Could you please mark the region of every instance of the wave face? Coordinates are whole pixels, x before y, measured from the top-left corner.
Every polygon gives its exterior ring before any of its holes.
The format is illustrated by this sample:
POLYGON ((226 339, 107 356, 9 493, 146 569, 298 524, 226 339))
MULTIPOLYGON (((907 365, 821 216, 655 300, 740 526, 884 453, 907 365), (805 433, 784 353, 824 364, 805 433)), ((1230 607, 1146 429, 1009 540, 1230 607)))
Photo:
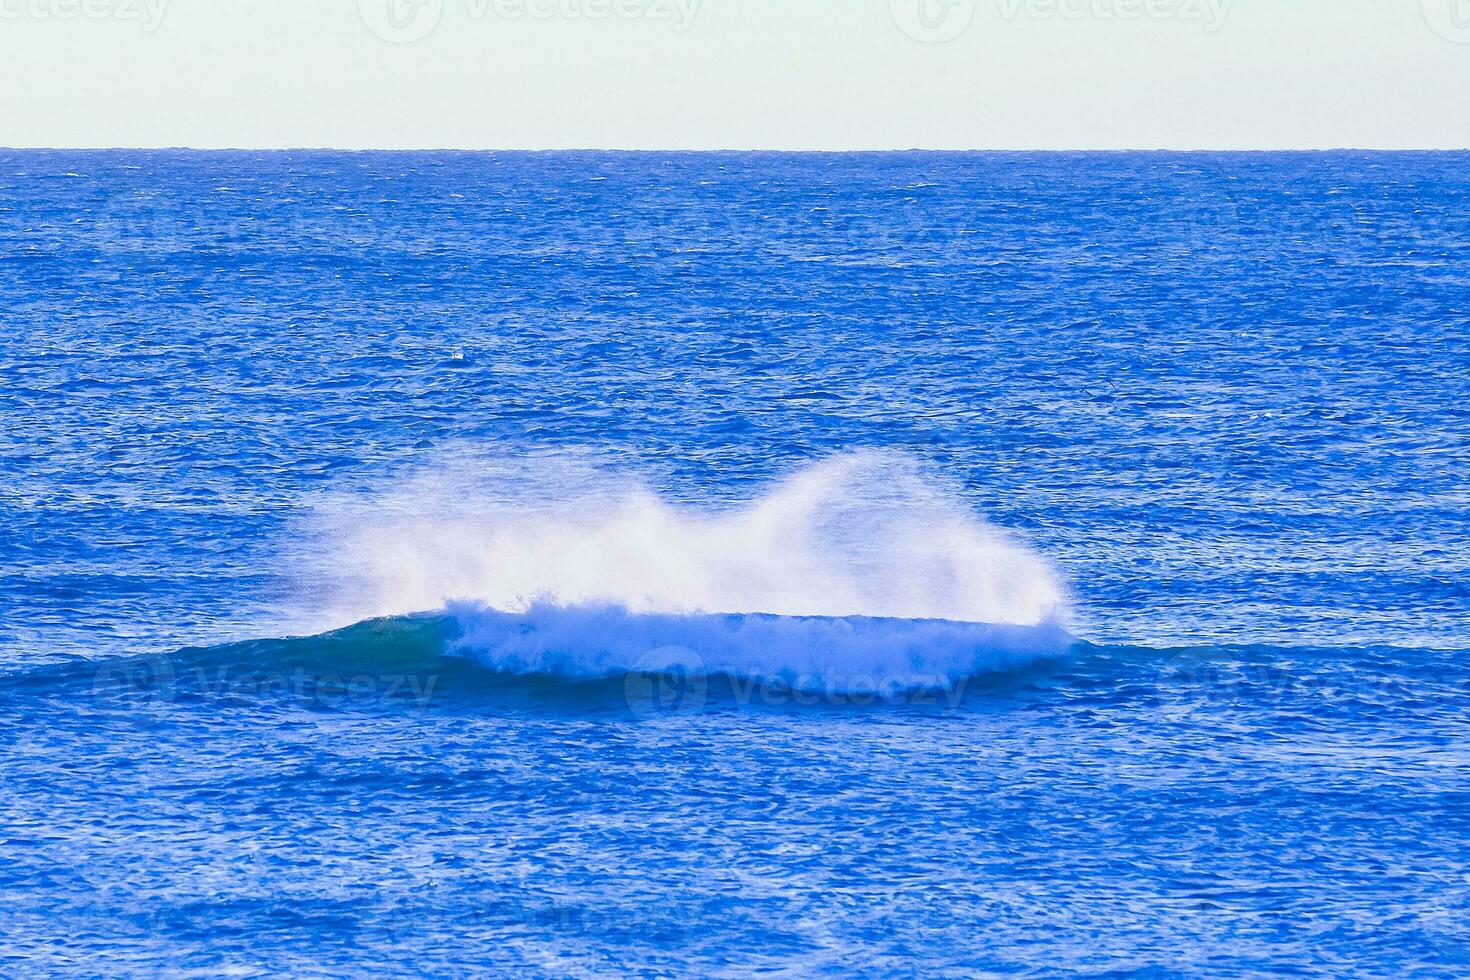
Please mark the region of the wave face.
POLYGON ((722 506, 671 501, 630 475, 573 455, 528 457, 463 450, 392 485, 328 499, 317 509, 309 533, 316 562, 310 595, 327 595, 327 625, 446 608, 462 623, 460 646, 497 671, 561 671, 578 677, 632 668, 659 647, 690 649, 715 673, 841 684, 840 677, 956 677, 1064 646, 1065 590, 1045 559, 976 516, 955 488, 903 454, 866 452, 842 455, 808 466, 748 502, 722 506))
POLYGON ((627 671, 727 677, 777 683, 791 688, 843 694, 945 687, 968 677, 1020 667, 1065 650, 1072 640, 1057 626, 1011 626, 931 620, 733 615, 634 614, 618 607, 572 607, 538 606, 519 614, 470 606, 450 606, 464 632, 451 646, 496 672, 552 674, 581 678, 609 677, 627 671))

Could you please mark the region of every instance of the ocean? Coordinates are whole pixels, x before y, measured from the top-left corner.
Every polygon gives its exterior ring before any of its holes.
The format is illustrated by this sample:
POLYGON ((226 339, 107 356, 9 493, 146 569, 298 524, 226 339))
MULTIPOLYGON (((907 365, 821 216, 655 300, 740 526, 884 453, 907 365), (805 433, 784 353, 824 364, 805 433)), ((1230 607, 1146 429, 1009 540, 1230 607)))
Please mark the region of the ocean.
POLYGON ((1470 163, 1467 154, 753 154, 8 151, 0 152, 0 966, 8 975, 1019 976, 1456 976, 1470 970, 1470 163))

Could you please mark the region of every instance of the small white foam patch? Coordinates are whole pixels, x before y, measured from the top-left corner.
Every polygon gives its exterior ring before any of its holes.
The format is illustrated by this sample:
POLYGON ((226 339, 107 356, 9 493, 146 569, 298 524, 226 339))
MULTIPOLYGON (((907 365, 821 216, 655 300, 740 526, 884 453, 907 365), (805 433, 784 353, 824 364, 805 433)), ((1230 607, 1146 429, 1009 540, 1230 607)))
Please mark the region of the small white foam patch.
POLYGON ((1058 625, 1012 626, 927 620, 711 615, 636 614, 617 607, 560 607, 542 604, 514 614, 467 604, 450 606, 463 631, 455 649, 491 670, 511 674, 543 673, 576 678, 601 678, 638 670, 660 672, 675 666, 682 673, 776 682, 792 688, 840 693, 907 690, 948 686, 965 678, 1021 667, 1064 651, 1072 640, 1058 625))
MULTIPOLYGON (((868 617, 1047 627, 1065 620, 1066 598, 1060 580, 1045 559, 974 514, 958 491, 910 458, 895 453, 865 452, 837 456, 797 471, 753 499, 732 505, 669 500, 633 477, 575 456, 529 456, 482 450, 462 451, 388 485, 326 499, 312 516, 303 597, 315 611, 311 628, 338 626, 372 617, 436 610, 459 601, 512 614, 544 607, 616 606, 634 614, 771 614, 790 617, 868 617)), ((788 657, 798 655, 794 643, 782 643, 788 657)))

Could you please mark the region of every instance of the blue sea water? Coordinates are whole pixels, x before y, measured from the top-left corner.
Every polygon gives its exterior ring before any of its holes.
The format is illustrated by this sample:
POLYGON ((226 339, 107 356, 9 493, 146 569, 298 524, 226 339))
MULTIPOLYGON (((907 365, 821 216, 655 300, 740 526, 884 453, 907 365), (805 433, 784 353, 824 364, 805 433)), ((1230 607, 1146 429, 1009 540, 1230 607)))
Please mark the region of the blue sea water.
POLYGON ((0 973, 15 975, 1184 975, 1455 976, 1470 963, 1470 157, 1463 154, 403 154, 0 151, 0 973))

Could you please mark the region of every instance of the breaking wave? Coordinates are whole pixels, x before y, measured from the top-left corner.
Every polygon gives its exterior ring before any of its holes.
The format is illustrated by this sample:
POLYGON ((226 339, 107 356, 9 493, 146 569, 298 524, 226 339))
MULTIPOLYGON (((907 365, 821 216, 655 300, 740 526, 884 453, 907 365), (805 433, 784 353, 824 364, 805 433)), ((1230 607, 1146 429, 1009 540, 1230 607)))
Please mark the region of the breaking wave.
POLYGON ((391 484, 326 498, 314 512, 304 540, 311 542, 301 593, 311 598, 312 632, 366 619, 444 610, 459 624, 452 648, 497 672, 603 676, 673 656, 687 669, 840 688, 848 677, 910 678, 917 684, 1020 665, 1067 648, 1065 589, 1047 560, 974 514, 959 489, 907 455, 875 452, 851 453, 809 465, 745 502, 672 500, 633 476, 575 455, 531 456, 462 451, 391 484))

